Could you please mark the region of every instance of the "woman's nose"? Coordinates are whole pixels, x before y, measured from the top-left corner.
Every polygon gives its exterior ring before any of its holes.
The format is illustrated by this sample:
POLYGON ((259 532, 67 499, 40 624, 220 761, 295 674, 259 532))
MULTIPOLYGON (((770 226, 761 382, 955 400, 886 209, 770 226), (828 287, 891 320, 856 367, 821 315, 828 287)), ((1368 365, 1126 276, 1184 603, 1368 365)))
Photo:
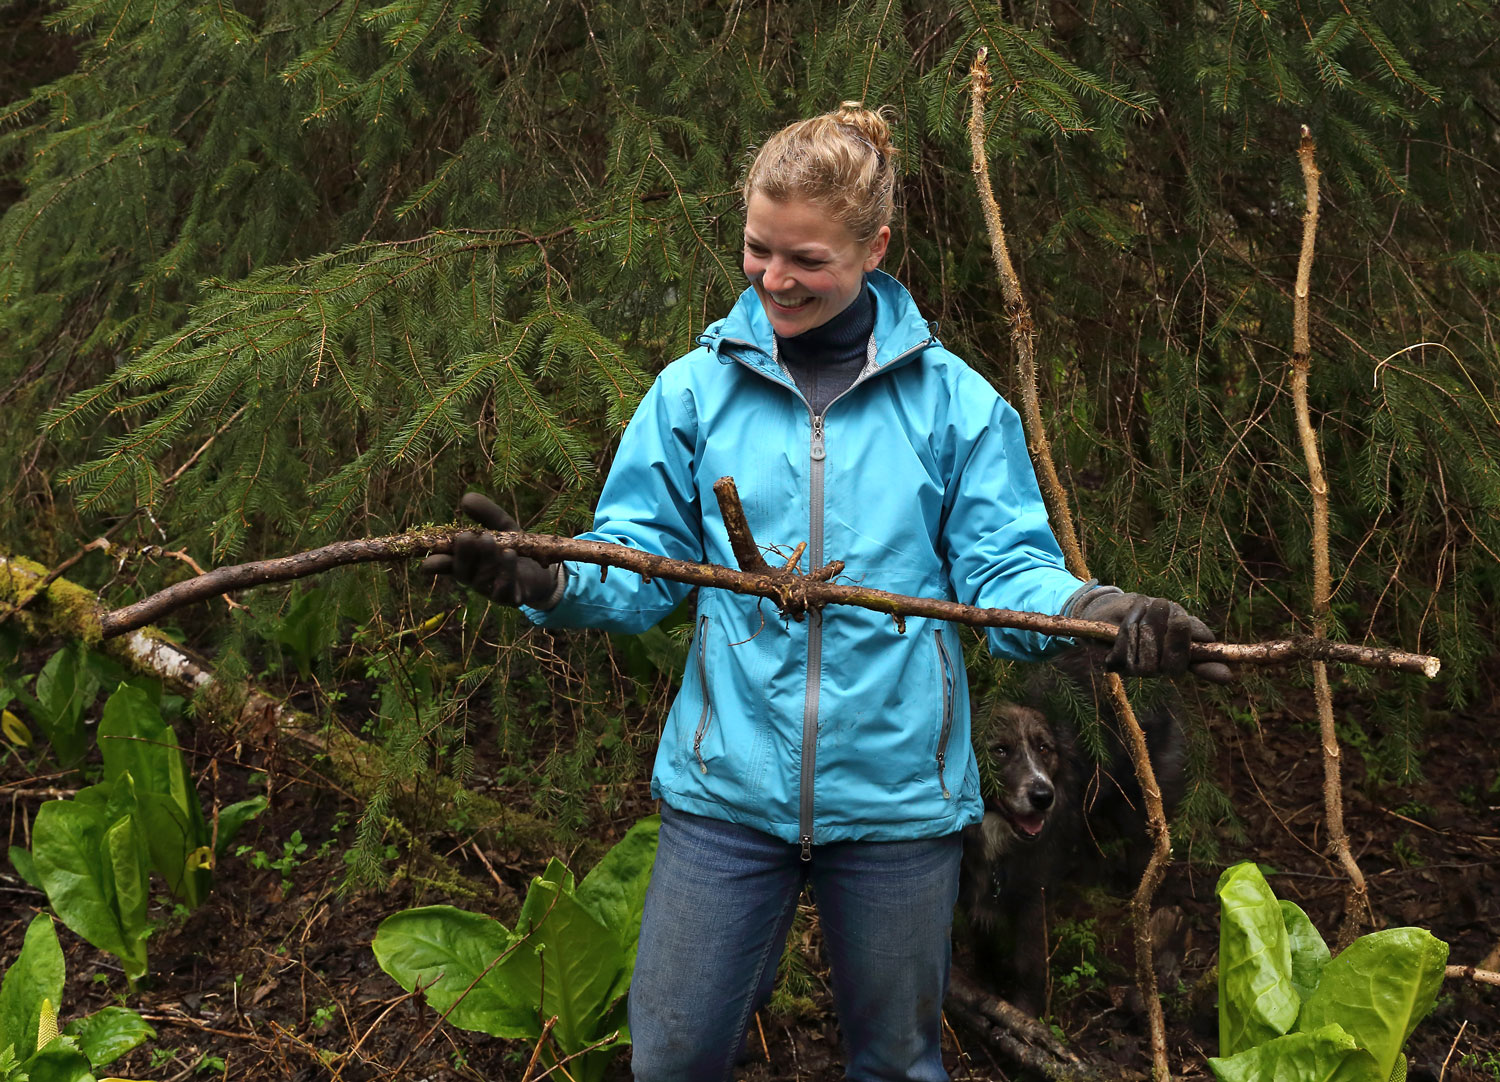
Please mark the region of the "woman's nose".
POLYGON ((781 292, 793 283, 787 262, 773 255, 767 262, 763 278, 763 284, 766 289, 773 292, 781 292))

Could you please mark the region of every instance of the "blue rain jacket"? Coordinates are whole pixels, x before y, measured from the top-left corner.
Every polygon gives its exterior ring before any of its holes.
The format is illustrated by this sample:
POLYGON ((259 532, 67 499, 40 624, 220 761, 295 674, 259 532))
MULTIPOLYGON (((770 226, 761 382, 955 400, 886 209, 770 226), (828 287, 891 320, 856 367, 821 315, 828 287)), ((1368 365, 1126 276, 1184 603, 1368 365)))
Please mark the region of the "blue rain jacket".
MULTIPOLYGON (((800 570, 844 560, 843 582, 981 606, 1058 613, 1082 584, 1066 570, 1038 489, 1018 415, 979 374, 941 346, 902 285, 875 271, 876 319, 869 361, 858 380, 817 418, 775 357, 773 330, 754 291, 747 289, 729 315, 706 329, 696 349, 663 369, 623 434, 587 539, 618 543, 674 558, 736 566, 712 486, 719 477, 733 476, 757 542, 787 555, 805 541, 800 570)), ((961 644, 954 625, 910 617, 902 634, 887 614, 836 605, 798 621, 783 620, 771 602, 704 587, 698 595, 695 631, 683 681, 663 729, 652 780, 653 795, 679 810, 743 824, 804 846, 844 840, 900 840, 949 834, 982 818, 961 644)), ((603 582, 596 565, 571 564, 562 600, 551 611, 525 610, 538 625, 639 632, 658 622, 684 598, 689 586, 611 568, 603 582)), ((1016 659, 1040 659, 1067 641, 1010 629, 987 629, 992 652, 1016 659)))

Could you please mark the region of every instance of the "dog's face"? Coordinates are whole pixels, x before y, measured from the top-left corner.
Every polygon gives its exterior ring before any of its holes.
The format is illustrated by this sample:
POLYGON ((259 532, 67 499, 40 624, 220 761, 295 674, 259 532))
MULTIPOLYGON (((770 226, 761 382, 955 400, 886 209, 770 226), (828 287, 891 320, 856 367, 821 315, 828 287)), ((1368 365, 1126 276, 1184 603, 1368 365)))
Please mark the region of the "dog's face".
POLYGON ((991 770, 985 790, 986 828, 992 829, 992 814, 1000 817, 1017 840, 1033 842, 1041 838, 1057 805, 1064 766, 1057 735, 1043 714, 1031 708, 1003 702, 992 713, 984 741, 991 770))

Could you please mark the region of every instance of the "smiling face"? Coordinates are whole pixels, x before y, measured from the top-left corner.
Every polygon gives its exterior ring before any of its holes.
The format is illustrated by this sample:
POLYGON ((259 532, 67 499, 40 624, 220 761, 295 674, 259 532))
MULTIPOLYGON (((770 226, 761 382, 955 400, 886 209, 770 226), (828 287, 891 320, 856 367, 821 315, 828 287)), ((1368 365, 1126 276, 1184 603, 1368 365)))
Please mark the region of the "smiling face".
POLYGON ((891 230, 883 225, 871 243, 860 243, 843 224, 833 219, 818 204, 802 199, 776 200, 756 191, 748 200, 744 236, 743 267, 776 333, 789 338, 824 324, 851 304, 862 287, 865 273, 876 268, 885 255, 891 230))

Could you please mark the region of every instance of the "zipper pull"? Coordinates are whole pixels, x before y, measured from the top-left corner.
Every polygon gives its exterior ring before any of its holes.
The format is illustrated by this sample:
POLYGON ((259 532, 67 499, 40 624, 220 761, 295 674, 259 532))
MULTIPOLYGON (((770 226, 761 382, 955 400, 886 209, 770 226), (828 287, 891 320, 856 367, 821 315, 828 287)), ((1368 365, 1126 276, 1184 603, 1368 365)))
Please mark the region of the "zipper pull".
POLYGON ((824 421, 823 414, 813 416, 812 423, 811 458, 815 461, 820 461, 825 458, 824 421))
POLYGON ((812 839, 810 835, 803 834, 800 839, 801 851, 800 858, 802 862, 807 863, 811 861, 811 851, 812 839))
POLYGON ((944 780, 945 762, 945 753, 938 753, 937 758, 938 775, 943 798, 946 800, 951 799, 951 794, 944 780))

